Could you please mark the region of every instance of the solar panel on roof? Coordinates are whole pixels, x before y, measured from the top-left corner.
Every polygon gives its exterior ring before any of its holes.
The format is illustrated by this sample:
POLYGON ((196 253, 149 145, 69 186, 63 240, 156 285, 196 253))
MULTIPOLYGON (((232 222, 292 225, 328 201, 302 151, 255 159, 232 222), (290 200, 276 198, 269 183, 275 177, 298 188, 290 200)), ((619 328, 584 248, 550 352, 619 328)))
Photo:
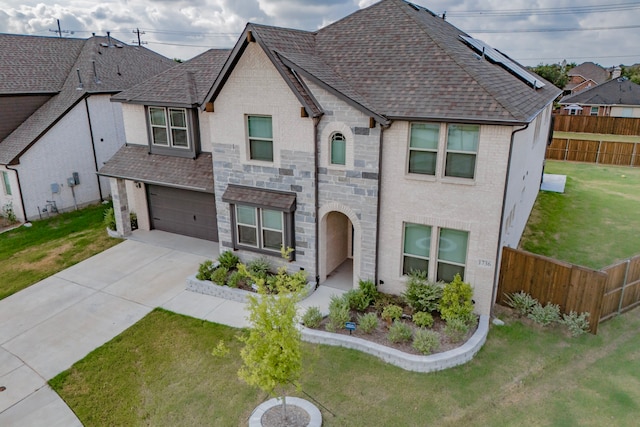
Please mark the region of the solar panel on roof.
POLYGON ((501 65, 519 78, 537 89, 546 85, 543 82, 536 78, 519 65, 514 62, 506 56, 482 41, 471 37, 460 35, 460 38, 479 53, 486 57, 493 62, 501 65))

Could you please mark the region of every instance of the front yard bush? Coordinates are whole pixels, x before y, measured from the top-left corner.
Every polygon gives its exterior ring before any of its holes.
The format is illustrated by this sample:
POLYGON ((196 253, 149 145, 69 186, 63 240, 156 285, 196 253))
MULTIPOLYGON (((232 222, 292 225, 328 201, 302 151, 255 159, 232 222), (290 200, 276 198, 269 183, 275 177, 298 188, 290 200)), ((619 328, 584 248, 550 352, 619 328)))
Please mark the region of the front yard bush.
POLYGON ((439 307, 442 319, 448 321, 456 318, 461 320, 465 323, 469 322, 473 316, 473 304, 472 299, 473 291, 470 284, 463 282, 459 274, 456 274, 453 281, 444 286, 442 298, 439 307))
POLYGON ((442 283, 433 283, 428 280, 424 271, 412 271, 409 275, 406 291, 402 294, 408 305, 416 311, 432 312, 437 310, 439 304, 443 294, 443 290, 442 283))
POLYGON ((394 304, 389 305, 385 306, 381 315, 382 319, 383 319, 389 323, 396 320, 400 319, 403 313, 403 309, 399 306, 394 304))
POLYGON ((218 258, 218 263, 219 261, 220 266, 227 268, 229 270, 235 269, 240 259, 231 251, 227 250, 220 254, 218 258))
POLYGON ((389 329, 389 332, 387 336, 388 340, 393 343, 406 342, 412 341, 413 333, 412 328, 408 325, 398 320, 395 320, 389 329))
POLYGON ((351 309, 356 311, 363 312, 370 306, 372 301, 362 289, 351 289, 344 294, 344 298, 348 300, 349 305, 351 309))
POLYGON ((311 328, 318 328, 323 318, 322 314, 319 307, 314 306, 310 306, 306 311, 302 318, 302 322, 306 327, 311 328))
POLYGON ((544 307, 538 302, 532 308, 528 316, 530 319, 543 326, 547 326, 553 323, 561 321, 559 305, 548 302, 544 307))
POLYGON ((198 272, 195 277, 199 280, 206 280, 210 281, 211 279, 212 274, 215 269, 214 263, 210 260, 206 260, 199 265, 198 272))
POLYGON ((459 342, 465 337, 469 330, 469 326, 467 322, 460 318, 456 317, 446 320, 446 325, 444 329, 445 335, 449 337, 453 342, 459 342))
POLYGON ((227 284, 228 269, 226 267, 220 266, 214 270, 211 275, 211 281, 219 285, 223 285, 227 284))
POLYGON ((364 333, 369 334, 373 332, 378 327, 379 323, 378 317, 376 313, 370 312, 362 315, 358 315, 358 324, 360 328, 364 333))
POLYGON ((243 274, 239 271, 232 271, 227 280, 227 286, 231 287, 232 288, 236 288, 239 286, 240 282, 246 279, 245 275, 243 274))
POLYGON ((440 345, 439 336, 437 332, 430 330, 423 329, 419 329, 415 331, 412 347, 418 351, 426 355, 429 354, 438 349, 439 345, 440 345))
POLYGON ((351 317, 349 303, 347 299, 341 296, 337 296, 333 295, 330 300, 328 322, 326 326, 327 331, 334 332, 345 327, 345 323, 350 321, 351 317))
POLYGON ((563 314, 560 322, 568 328, 572 336, 575 337, 582 335, 590 330, 589 318, 590 314, 589 312, 583 312, 579 314, 573 310, 568 314, 563 314))
POLYGON ((421 311, 420 311, 413 314, 412 319, 415 325, 419 327, 423 327, 430 328, 433 326, 434 322, 433 316, 429 313, 421 311))
POLYGON ((379 297, 379 293, 375 284, 372 280, 359 280, 359 288, 370 302, 370 304, 374 303, 379 297))
POLYGON ((535 298, 523 291, 519 291, 521 292, 516 292, 509 295, 505 295, 507 305, 512 308, 521 316, 528 316, 532 309, 538 302, 535 298))

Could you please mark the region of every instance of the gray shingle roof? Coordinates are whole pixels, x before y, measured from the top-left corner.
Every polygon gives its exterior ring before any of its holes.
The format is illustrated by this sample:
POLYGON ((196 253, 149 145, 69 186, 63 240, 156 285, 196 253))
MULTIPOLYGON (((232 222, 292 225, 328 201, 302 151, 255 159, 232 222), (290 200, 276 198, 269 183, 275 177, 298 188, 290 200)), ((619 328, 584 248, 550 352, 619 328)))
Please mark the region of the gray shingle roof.
POLYGON ((222 49, 211 49, 142 83, 114 96, 111 100, 121 102, 189 107, 202 104, 204 99, 229 55, 230 50, 222 49))
POLYGON ((11 59, 10 62, 0 62, 0 74, 7 82, 0 82, 0 89, 3 94, 36 93, 58 93, 36 111, 0 143, 0 164, 8 164, 13 162, 65 114, 75 105, 88 95, 102 93, 116 93, 143 81, 154 75, 174 66, 174 62, 145 48, 126 45, 112 38, 112 47, 102 47, 102 43, 108 44, 107 37, 92 37, 86 40, 29 36, 17 36, 0 34, 0 46, 4 46, 0 54, 0 58, 11 59), (50 66, 53 71, 49 73, 46 65, 50 66), (8 47, 10 53, 3 49, 8 47), (115 47, 116 43, 123 47, 115 47), (37 63, 36 69, 31 67, 37 63))
POLYGON ((605 105, 640 105, 640 85, 624 78, 618 78, 598 85, 563 98, 559 103, 564 104, 605 105))
MULTIPOLYGON (((250 31, 269 56, 279 59, 273 62, 283 75, 294 75, 291 71, 322 85, 367 112, 390 119, 405 118, 413 119, 510 123, 525 123, 531 121, 539 111, 559 94, 560 90, 533 73, 545 86, 536 90, 501 66, 481 58, 459 38, 465 33, 423 8, 416 7, 402 0, 383 0, 313 33, 249 24, 243 37, 250 31)), ((214 98, 226 80, 226 76, 219 76, 209 95, 214 98)), ((232 56, 241 54, 243 50, 236 47, 232 56)), ((299 98, 304 100, 308 93, 298 92, 299 98)), ((233 67, 227 66, 222 73, 230 73, 233 67)), ((293 90, 298 90, 294 82, 289 82, 293 90)))
POLYGON ((569 76, 580 76, 587 80, 592 80, 598 84, 605 82, 609 77, 609 72, 602 67, 592 62, 585 62, 568 71, 567 74, 569 76))
POLYGON ((148 147, 131 145, 121 147, 111 159, 97 172, 104 176, 127 179, 142 182, 211 193, 214 193, 213 168, 212 157, 210 153, 202 153, 195 159, 155 154, 149 154, 148 147))

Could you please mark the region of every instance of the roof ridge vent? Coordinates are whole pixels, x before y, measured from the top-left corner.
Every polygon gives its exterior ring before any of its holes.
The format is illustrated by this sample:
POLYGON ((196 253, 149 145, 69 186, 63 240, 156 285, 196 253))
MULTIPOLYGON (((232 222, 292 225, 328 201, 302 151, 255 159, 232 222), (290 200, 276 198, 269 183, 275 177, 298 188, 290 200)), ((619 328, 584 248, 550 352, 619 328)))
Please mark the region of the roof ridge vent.
POLYGON ((108 43, 102 42, 101 41, 100 46, 105 47, 109 47, 108 43))

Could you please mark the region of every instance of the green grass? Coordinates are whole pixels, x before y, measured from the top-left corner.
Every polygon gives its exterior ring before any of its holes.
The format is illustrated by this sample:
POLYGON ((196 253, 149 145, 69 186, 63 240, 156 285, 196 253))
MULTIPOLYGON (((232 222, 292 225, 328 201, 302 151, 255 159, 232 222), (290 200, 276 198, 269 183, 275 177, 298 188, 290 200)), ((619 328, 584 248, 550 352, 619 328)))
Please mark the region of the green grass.
MULTIPOLYGON (((635 425, 640 405, 640 372, 637 368, 640 357, 640 310, 636 309, 602 325, 598 336, 587 335, 572 339, 558 329, 542 330, 508 319, 505 327, 492 327, 486 344, 474 360, 460 367, 429 374, 407 372, 360 352, 336 347, 304 345, 302 391, 290 394, 317 401, 324 418, 324 426, 422 426, 426 425, 459 426, 635 425)), ((251 412, 267 396, 239 381, 236 372, 240 368, 238 330, 156 309, 131 328, 49 382, 77 414, 85 426, 192 425, 245 425, 251 412), (214 357, 209 353, 221 339, 231 351, 225 357, 214 357)))
POLYGON ((619 260, 628 258, 640 252, 640 240, 637 235, 640 227, 640 168, 634 168, 551 161, 547 161, 546 173, 567 175, 567 185, 563 194, 546 192, 540 192, 520 245, 525 250, 572 263, 596 269, 600 269, 619 260))
POLYGON ((108 237, 103 224, 104 205, 96 205, 50 218, 32 222, 32 227, 20 227, 0 234, 0 300, 64 269, 96 254, 120 242, 120 240, 108 237))

